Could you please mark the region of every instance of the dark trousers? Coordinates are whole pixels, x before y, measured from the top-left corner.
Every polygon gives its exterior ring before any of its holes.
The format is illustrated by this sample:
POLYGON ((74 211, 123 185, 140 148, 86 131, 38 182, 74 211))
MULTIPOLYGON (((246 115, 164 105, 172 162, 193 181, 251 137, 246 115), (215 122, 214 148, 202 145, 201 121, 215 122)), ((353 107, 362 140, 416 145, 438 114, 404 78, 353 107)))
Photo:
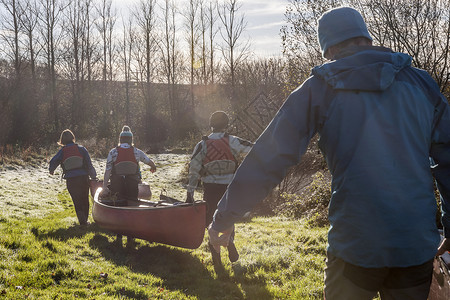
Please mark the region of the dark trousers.
MULTIPOLYGON (((215 211, 217 207, 218 203, 224 194, 228 186, 227 184, 203 183, 204 189, 204 193, 203 200, 207 203, 206 220, 206 228, 212 222, 215 211)), ((235 230, 231 234, 228 247, 227 247, 229 255, 230 261, 233 262, 237 261, 239 257, 238 253, 234 244, 235 230)), ((216 253, 213 249, 213 259, 220 260, 220 255, 216 253), (218 255, 218 257, 214 258, 214 255, 218 255)))
POLYGON ((113 193, 118 193, 118 200, 134 200, 138 199, 138 187, 140 179, 138 175, 115 175, 115 174, 111 176, 111 184, 110 188, 113 193))
POLYGON ((220 200, 224 194, 228 186, 227 184, 205 183, 203 183, 204 189, 203 201, 205 201, 207 205, 206 218, 206 226, 208 227, 211 222, 212 222, 214 213, 217 207, 217 205, 220 200))
MULTIPOLYGON (((224 194, 228 186, 227 184, 205 183, 203 183, 204 188, 204 192, 203 201, 205 201, 207 205, 206 218, 206 228, 212 222, 215 211, 217 207, 218 203, 224 194)), ((229 241, 233 242, 235 233, 234 230, 229 241)))
POLYGON ((80 225, 85 225, 87 222, 89 214, 89 186, 88 175, 80 176, 66 178, 66 185, 73 202, 78 220, 80 225))
POLYGON ((426 300, 428 296, 430 288, 432 276, 433 261, 431 260, 420 265, 400 268, 364 268, 350 264, 335 256, 328 252, 327 256, 325 272, 325 300, 372 300, 379 292, 381 300, 396 300, 400 299, 417 300, 426 300))

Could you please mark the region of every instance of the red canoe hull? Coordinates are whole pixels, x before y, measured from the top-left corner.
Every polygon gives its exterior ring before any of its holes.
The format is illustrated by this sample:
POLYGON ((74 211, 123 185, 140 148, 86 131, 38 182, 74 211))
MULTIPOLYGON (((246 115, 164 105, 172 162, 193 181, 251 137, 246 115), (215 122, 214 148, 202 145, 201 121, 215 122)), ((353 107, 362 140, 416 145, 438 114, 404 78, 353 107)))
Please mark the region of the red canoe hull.
POLYGON ((164 244, 191 249, 195 249, 200 246, 204 238, 205 228, 206 202, 198 202, 193 204, 183 203, 176 205, 149 207, 144 203, 149 203, 142 200, 142 205, 121 207, 106 205, 98 201, 98 196, 101 189, 98 189, 94 198, 94 202, 92 212, 94 221, 101 227, 115 233, 164 244))

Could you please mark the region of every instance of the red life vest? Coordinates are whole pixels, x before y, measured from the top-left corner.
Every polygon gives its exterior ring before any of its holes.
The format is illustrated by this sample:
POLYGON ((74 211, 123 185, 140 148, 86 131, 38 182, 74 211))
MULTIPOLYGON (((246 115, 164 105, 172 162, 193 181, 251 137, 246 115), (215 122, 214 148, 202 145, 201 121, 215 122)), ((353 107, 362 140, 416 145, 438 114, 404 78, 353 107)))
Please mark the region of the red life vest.
POLYGON ((230 136, 226 135, 220 139, 206 139, 206 154, 203 160, 203 170, 205 173, 205 175, 222 175, 233 174, 237 167, 237 163, 236 159, 232 153, 229 144, 229 137, 230 136))
POLYGON ((119 175, 129 175, 138 174, 139 172, 139 166, 134 154, 134 147, 126 148, 116 147, 118 153, 117 158, 113 165, 114 174, 119 175))
POLYGON ((210 139, 206 140, 206 146, 207 150, 206 155, 203 161, 204 165, 212 161, 223 160, 230 160, 235 161, 235 159, 231 151, 229 144, 229 136, 225 136, 220 139, 210 139))
POLYGON ((62 148, 63 156, 61 165, 62 167, 64 172, 76 169, 79 169, 83 167, 83 157, 81 153, 77 144, 74 144, 69 146, 65 146, 62 148))

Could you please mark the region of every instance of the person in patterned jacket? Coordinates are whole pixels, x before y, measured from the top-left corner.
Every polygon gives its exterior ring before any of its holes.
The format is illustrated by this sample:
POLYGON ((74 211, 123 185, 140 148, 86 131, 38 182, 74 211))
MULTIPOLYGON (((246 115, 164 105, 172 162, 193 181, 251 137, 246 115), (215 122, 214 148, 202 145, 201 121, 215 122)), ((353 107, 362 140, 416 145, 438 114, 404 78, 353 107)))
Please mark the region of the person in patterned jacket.
MULTIPOLYGON (((218 203, 226 190, 233 177, 238 165, 237 158, 240 154, 245 154, 249 152, 253 144, 248 141, 226 133, 229 121, 228 115, 222 111, 216 111, 210 117, 210 126, 213 132, 208 136, 204 136, 200 142, 195 146, 189 166, 189 183, 187 187, 187 202, 193 202, 194 192, 199 180, 202 181, 204 189, 203 199, 207 204, 206 223, 207 227, 211 222, 218 203)), ((238 253, 232 240, 228 246, 229 258, 231 262, 237 261, 239 257, 238 253)), ((212 251, 213 259, 218 262, 220 259, 219 253, 212 251)))

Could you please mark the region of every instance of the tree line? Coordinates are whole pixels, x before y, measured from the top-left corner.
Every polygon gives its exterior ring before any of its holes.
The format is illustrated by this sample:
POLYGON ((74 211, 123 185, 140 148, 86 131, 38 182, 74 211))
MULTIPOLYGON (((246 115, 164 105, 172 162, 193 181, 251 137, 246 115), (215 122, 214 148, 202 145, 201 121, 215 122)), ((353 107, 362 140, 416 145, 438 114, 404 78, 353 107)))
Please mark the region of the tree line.
POLYGON ((62 129, 70 128, 81 137, 109 138, 116 135, 124 123, 140 130, 142 140, 149 142, 160 142, 170 137, 177 139, 197 129, 196 111, 217 108, 234 110, 241 105, 242 96, 236 97, 238 81, 242 86, 242 78, 237 78, 247 63, 256 68, 261 65, 271 68, 279 63, 255 59, 247 60, 250 53, 249 40, 243 36, 246 26, 244 15, 240 10, 242 5, 239 0, 188 0, 182 8, 172 0, 138 0, 125 11, 118 11, 112 0, 0 0, 1 7, 0 54, 0 144, 17 143, 47 143, 55 140, 62 129))
POLYGON ((119 11, 111 0, 0 0, 1 7, 0 32, 0 144, 46 144, 55 142, 62 129, 71 128, 79 138, 111 139, 116 137, 123 125, 127 124, 138 133, 141 142, 148 144, 180 140, 207 127, 209 113, 217 109, 227 110, 234 117, 262 91, 279 107, 284 100, 285 96, 308 77, 312 67, 325 62, 319 50, 316 31, 318 18, 327 9, 341 5, 350 5, 360 10, 367 23, 375 44, 411 54, 414 65, 429 72, 448 98, 449 91, 450 0, 288 0, 284 17, 287 23, 279 32, 284 56, 276 58, 259 58, 251 55, 250 42, 245 36, 246 24, 245 15, 241 12, 242 0, 187 0, 182 8, 173 0, 138 0, 125 11, 119 11))

